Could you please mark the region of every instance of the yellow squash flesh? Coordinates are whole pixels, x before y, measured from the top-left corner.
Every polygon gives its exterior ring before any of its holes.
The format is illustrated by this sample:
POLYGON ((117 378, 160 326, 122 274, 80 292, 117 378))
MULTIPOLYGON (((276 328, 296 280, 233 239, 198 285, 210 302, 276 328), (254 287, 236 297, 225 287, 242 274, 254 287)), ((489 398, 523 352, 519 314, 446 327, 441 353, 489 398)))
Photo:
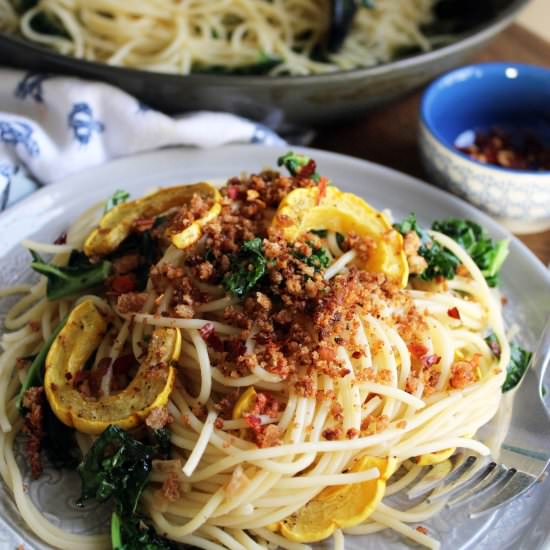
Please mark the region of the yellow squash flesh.
POLYGON ((179 356, 181 348, 181 336, 178 329, 166 328, 158 328, 153 332, 147 355, 130 384, 122 391, 116 394, 94 398, 83 395, 73 385, 73 380, 105 336, 107 329, 107 322, 91 300, 86 300, 73 309, 64 327, 52 345, 46 359, 44 385, 48 401, 53 411, 61 422, 82 432, 92 434, 101 434, 111 423, 125 429, 131 429, 143 421, 153 409, 166 405, 174 385, 175 369, 170 365, 179 356))
POLYGON ((398 463, 394 458, 380 458, 367 456, 360 459, 350 468, 349 472, 356 472, 365 471, 372 468, 377 468, 381 474, 378 478, 360 483, 340 486, 328 487, 322 491, 296 513, 279 523, 280 533, 289 540, 301 543, 311 543, 323 540, 330 536, 336 528, 348 528, 364 522, 374 511, 382 499, 385 492, 386 482, 396 470, 398 463))
POLYGON ((402 287, 406 286, 408 279, 408 266, 403 247, 402 237, 391 225, 383 214, 352 193, 345 193, 333 186, 328 186, 325 195, 319 200, 319 188, 302 188, 294 190, 283 199, 273 219, 272 226, 281 231, 285 239, 292 242, 305 233, 317 229, 324 229, 340 233, 344 235, 352 233, 372 239, 376 245, 367 261, 359 265, 367 271, 384 273, 387 277, 402 287))
POLYGON ((221 213, 221 196, 216 188, 210 184, 204 182, 191 185, 184 185, 162 189, 145 197, 118 205, 106 213, 101 220, 98 227, 89 235, 84 244, 84 252, 88 257, 103 256, 114 251, 130 233, 136 221, 143 219, 153 218, 173 208, 181 207, 190 202, 196 193, 204 199, 209 199, 213 201, 210 210, 202 217, 180 232, 170 236, 173 245, 180 249, 185 249, 199 239, 202 233, 202 228, 221 213))
POLYGON ((456 448, 450 448, 439 451, 418 456, 417 464, 421 466, 430 466, 438 464, 443 462, 452 456, 456 452, 456 448))
POLYGON ((253 406, 255 402, 256 398, 256 392, 253 386, 250 386, 239 398, 235 404, 232 414, 232 419, 238 419, 243 418, 244 414, 249 412, 253 406))

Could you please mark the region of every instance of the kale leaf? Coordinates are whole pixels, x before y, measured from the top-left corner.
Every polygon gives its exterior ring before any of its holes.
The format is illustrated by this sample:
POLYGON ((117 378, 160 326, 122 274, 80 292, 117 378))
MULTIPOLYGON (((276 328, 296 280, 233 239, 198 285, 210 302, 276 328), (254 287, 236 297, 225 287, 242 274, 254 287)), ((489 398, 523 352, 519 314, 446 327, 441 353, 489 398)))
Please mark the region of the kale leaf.
POLYGON ((242 75, 265 75, 269 74, 271 70, 283 62, 282 58, 269 55, 265 52, 261 51, 258 54, 257 62, 236 66, 212 65, 194 64, 192 68, 192 72, 198 74, 219 74, 242 75))
POLYGON ((316 170, 316 164, 314 160, 304 155, 295 153, 291 151, 278 158, 278 166, 284 166, 292 176, 308 178, 316 182, 320 182, 320 176, 316 170))
POLYGON ((532 356, 532 352, 527 351, 515 343, 510 343, 510 349, 511 353, 510 362, 507 368, 507 372, 505 381, 502 387, 502 393, 506 392, 517 386, 528 369, 529 363, 532 356))
POLYGON ((293 255, 299 260, 309 266, 314 268, 316 271, 320 271, 321 268, 326 268, 330 263, 330 257, 326 249, 322 247, 317 248, 313 247, 311 242, 306 243, 312 247, 312 252, 310 256, 305 256, 304 254, 294 251, 293 255))
POLYGON ((143 519, 137 515, 122 518, 117 511, 114 511, 111 519, 111 540, 113 550, 175 550, 176 546, 156 533, 154 529, 145 523, 143 519))
POLYGON ((167 459, 170 457, 171 441, 171 433, 168 428, 164 427, 165 428, 156 429, 152 431, 153 440, 153 444, 155 449, 158 456, 163 459, 167 459))
POLYGON ((480 225, 468 220, 452 218, 447 220, 435 221, 432 225, 432 229, 445 234, 453 239, 464 248, 472 258, 481 271, 487 282, 490 287, 494 287, 498 285, 498 274, 508 254, 508 241, 504 240, 494 242, 480 225))
POLYGON ((23 397, 27 390, 32 387, 41 386, 43 383, 43 376, 46 358, 51 347, 56 337, 61 331, 68 317, 67 315, 55 328, 50 336, 45 342, 39 352, 33 360, 19 391, 16 401, 16 405, 21 415, 24 413, 23 401, 23 397))
POLYGON ((265 274, 267 267, 267 260, 263 254, 262 243, 262 239, 256 238, 244 242, 239 252, 232 257, 230 271, 224 276, 223 283, 226 290, 241 298, 251 291, 265 274))
MULTIPOLYGON (((507 372, 505 380, 502 387, 502 393, 506 392, 516 387, 527 370, 530 360, 532 356, 532 352, 527 351, 517 344, 511 341, 510 346, 510 361, 507 367, 507 372)), ((485 337, 485 341, 488 345, 492 353, 496 358, 500 358, 501 352, 501 346, 496 335, 492 331, 485 337)))
MULTIPOLYGON (((494 242, 482 227, 472 221, 453 218, 443 220, 434 221, 431 228, 448 236, 457 242, 471 257, 481 271, 489 286, 493 287, 498 285, 498 278, 499 272, 508 254, 508 242, 505 240, 494 242)), ((415 214, 411 213, 399 224, 393 226, 403 235, 415 231, 421 239, 421 245, 418 252, 426 261, 429 267, 420 275, 423 280, 430 280, 438 276, 442 276, 447 279, 453 279, 461 262, 453 253, 447 250, 429 237, 428 233, 418 225, 415 214)))
POLYGON ((47 277, 47 296, 49 300, 54 300, 75 294, 89 288, 96 286, 104 281, 109 276, 111 269, 111 263, 105 260, 93 265, 84 254, 78 251, 72 251, 68 265, 64 267, 55 266, 44 261, 36 252, 31 250, 32 259, 31 268, 47 277))
POLYGON ((159 536, 140 514, 136 512, 139 500, 149 477, 152 466, 152 459, 158 455, 159 448, 166 444, 167 430, 156 430, 154 434, 157 440, 157 447, 146 445, 138 441, 118 427, 110 425, 95 442, 78 467, 82 485, 82 491, 78 504, 81 505, 90 498, 103 502, 112 498, 115 504, 115 509, 111 518, 111 536, 113 550, 170 550, 176 548, 171 542, 159 536))
POLYGON ((460 262, 456 256, 431 239, 426 231, 418 225, 415 214, 412 213, 399 224, 394 224, 394 228, 403 235, 405 235, 413 231, 417 233, 421 240, 421 244, 417 253, 427 261, 427 268, 420 274, 420 278, 424 280, 431 280, 437 277, 441 276, 447 279, 453 279, 457 268, 460 262))
POLYGON ((117 505, 127 514, 131 514, 135 512, 142 492, 147 482, 152 465, 153 449, 134 439, 117 426, 110 425, 95 442, 78 468, 82 486, 82 494, 77 504, 81 505, 90 498, 103 502, 113 497, 117 505))
POLYGON ((118 190, 105 202, 104 214, 113 209, 114 207, 127 201, 130 196, 130 193, 124 190, 118 190))

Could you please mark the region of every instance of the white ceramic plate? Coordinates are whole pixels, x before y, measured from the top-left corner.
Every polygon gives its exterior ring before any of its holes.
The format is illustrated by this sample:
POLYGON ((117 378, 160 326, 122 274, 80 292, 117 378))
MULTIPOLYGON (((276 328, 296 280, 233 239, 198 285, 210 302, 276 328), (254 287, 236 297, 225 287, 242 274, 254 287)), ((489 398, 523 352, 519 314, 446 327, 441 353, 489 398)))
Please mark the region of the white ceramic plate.
MULTIPOLYGON (((18 244, 24 237, 51 242, 89 205, 109 196, 117 189, 128 189, 134 197, 153 186, 165 186, 207 179, 224 179, 244 171, 256 172, 267 166, 274 166, 283 149, 255 146, 233 146, 215 150, 169 149, 116 161, 74 176, 38 192, 0 216, 0 286, 11 284, 29 277, 28 255, 18 244)), ((390 208, 397 220, 414 210, 424 226, 439 218, 453 216, 471 219, 481 224, 496 238, 511 238, 510 254, 503 271, 503 290, 510 301, 507 316, 520 324, 522 344, 533 347, 550 310, 550 274, 528 249, 484 214, 455 197, 402 174, 370 163, 335 154, 303 149, 316 160, 320 171, 339 186, 361 195, 379 209, 390 208)), ((447 550, 521 550, 533 550, 549 547, 550 501, 547 482, 539 484, 523 498, 489 516, 470 521, 466 507, 443 512, 429 522, 422 522, 447 550)), ((54 523, 76 532, 93 532, 104 527, 109 512, 93 504, 82 511, 74 507, 80 486, 76 476, 50 470, 37 482, 29 483, 29 492, 36 503, 54 523)), ((9 496, 0 485, 0 548, 14 548, 22 542, 26 548, 45 548, 21 522, 9 496)), ((350 537, 345 545, 350 550, 377 549, 394 550, 409 548, 411 543, 390 532, 366 537, 350 537)), ((516 406, 529 407, 529 403, 517 403, 516 406)))

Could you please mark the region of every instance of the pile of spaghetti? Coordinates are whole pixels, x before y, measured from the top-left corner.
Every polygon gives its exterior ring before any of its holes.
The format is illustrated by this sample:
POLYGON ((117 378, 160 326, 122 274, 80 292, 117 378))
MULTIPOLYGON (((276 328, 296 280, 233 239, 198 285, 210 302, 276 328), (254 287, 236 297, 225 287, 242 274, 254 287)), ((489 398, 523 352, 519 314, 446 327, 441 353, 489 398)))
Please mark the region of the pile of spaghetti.
MULTIPOLYGON (((61 531, 38 510, 24 490, 23 475, 15 453, 17 434, 21 432, 32 477, 40 477, 44 452, 54 465, 77 466, 82 480, 82 504, 88 499, 113 500, 112 547, 169 548, 172 540, 207 549, 257 549, 276 546, 294 550, 334 535, 336 548, 343 548, 343 535, 363 535, 390 528, 432 549, 439 545, 419 523, 438 512, 445 502, 421 502, 404 512, 382 500, 410 484, 425 466, 446 462, 459 447, 484 455, 490 451, 475 435, 497 413, 510 357, 497 293, 490 288, 506 254, 506 244, 479 239, 476 250, 489 245, 490 263, 480 267, 457 241, 441 232, 420 230, 413 216, 393 228, 385 216, 351 193, 344 193, 317 173, 314 160, 290 153, 279 159, 291 176, 272 171, 230 179, 221 189, 206 183, 165 188, 131 202, 123 191, 86 211, 53 245, 24 241, 33 254, 32 268, 44 275, 36 284, 9 289, 4 294, 24 294, 6 314, 0 372, 0 471, 27 525, 44 541, 58 548, 94 549, 107 545, 106 536, 81 536, 61 531), (54 253, 48 263, 39 254, 54 253)), ((458 220, 468 232, 480 227, 458 220)))
POLYGON ((0 0, 0 30, 16 33, 35 43, 45 45, 63 54, 113 65, 179 74, 209 71, 241 71, 276 75, 283 74, 304 75, 369 66, 390 61, 403 49, 429 50, 431 45, 420 29, 433 20, 432 11, 435 0, 377 0, 373 2, 356 2, 349 0, 208 0, 143 0, 132 2, 122 2, 115 0, 39 0, 21 9, 22 3, 11 0, 0 0), (349 9, 349 4, 360 5, 352 21, 337 22, 334 14, 349 9), (324 50, 332 32, 347 37, 341 48, 324 50))

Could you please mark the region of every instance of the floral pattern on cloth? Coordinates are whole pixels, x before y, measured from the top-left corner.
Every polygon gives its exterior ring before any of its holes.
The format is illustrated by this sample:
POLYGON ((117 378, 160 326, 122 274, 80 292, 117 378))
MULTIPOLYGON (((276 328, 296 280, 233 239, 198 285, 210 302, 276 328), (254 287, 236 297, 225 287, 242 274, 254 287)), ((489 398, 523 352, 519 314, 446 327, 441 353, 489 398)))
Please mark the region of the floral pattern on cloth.
POLYGON ((0 72, 0 209, 4 209, 42 185, 46 185, 87 168, 118 158, 168 146, 215 147, 232 143, 253 143, 267 145, 284 145, 285 141, 268 127, 232 114, 202 111, 186 113, 176 117, 167 116, 111 85, 73 78, 34 73, 2 68, 0 72))

